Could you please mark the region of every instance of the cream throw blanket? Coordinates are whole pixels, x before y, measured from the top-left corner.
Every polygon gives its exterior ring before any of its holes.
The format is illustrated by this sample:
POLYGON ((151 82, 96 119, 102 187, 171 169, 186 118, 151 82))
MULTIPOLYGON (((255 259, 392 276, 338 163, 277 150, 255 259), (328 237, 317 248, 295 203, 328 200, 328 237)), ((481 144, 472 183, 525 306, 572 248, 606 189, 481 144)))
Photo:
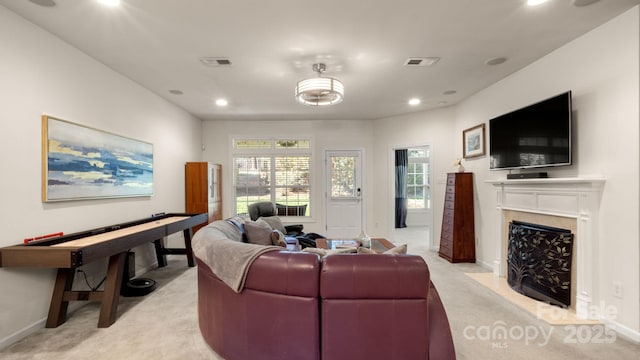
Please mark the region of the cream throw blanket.
POLYGON ((210 226, 206 226, 198 231, 194 236, 192 242, 193 253, 208 266, 215 275, 237 293, 242 291, 248 270, 253 261, 264 252, 284 250, 282 247, 274 246, 267 246, 245 243, 228 239, 221 230, 210 226))

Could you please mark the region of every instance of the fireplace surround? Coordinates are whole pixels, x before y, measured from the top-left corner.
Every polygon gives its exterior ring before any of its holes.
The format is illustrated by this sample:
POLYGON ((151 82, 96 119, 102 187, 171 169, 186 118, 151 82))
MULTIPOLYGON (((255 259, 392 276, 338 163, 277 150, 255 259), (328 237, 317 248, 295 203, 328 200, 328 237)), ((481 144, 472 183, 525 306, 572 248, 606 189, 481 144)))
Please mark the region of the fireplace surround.
POLYGON ((496 207, 495 228, 499 229, 495 258, 493 265, 494 275, 503 277, 507 276, 508 230, 508 217, 518 213, 518 220, 557 227, 572 229, 575 236, 572 277, 571 301, 578 317, 584 319, 597 319, 599 316, 592 306, 598 295, 597 282, 598 266, 597 255, 600 244, 599 231, 598 227, 600 202, 605 179, 599 178, 557 178, 510 180, 491 180, 486 182, 493 185, 496 191, 496 207), (548 223, 537 221, 530 221, 528 217, 548 219, 548 223), (569 224, 558 227, 557 222, 569 224))

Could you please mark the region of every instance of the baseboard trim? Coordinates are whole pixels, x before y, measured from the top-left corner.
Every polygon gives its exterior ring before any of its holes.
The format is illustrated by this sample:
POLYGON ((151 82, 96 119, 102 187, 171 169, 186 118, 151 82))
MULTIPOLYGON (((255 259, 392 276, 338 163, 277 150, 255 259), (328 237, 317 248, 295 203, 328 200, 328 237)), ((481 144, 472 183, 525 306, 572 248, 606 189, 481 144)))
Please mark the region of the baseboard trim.
POLYGON ((25 338, 41 329, 45 327, 46 322, 46 318, 40 319, 42 320, 37 321, 32 324, 27 326, 20 330, 0 340, 0 351, 5 349, 17 342, 25 338))
MULTIPOLYGON (((4 350, 19 341, 31 335, 41 329, 45 327, 47 318, 46 316, 41 319, 31 324, 0 340, 0 351, 4 350)), ((83 306, 88 304, 88 302, 81 301, 81 302, 69 302, 68 313, 70 314, 83 306)), ((155 261, 149 265, 151 266, 140 269, 136 269, 137 276, 142 275, 158 267, 157 261, 155 261)))
POLYGON ((487 270, 492 271, 493 271, 493 265, 484 261, 478 260, 476 260, 476 264, 487 270))
POLYGON ((618 335, 626 340, 630 341, 636 344, 640 344, 640 332, 632 329, 619 323, 615 321, 603 319, 603 321, 607 327, 609 327, 615 331, 617 335, 618 335))

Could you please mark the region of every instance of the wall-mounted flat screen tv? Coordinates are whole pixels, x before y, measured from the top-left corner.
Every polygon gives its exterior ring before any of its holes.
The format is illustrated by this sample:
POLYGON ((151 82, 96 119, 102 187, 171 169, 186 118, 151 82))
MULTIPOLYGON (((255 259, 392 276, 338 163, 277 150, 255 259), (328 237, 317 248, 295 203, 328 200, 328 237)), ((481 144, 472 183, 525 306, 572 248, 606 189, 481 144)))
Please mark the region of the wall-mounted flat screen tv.
POLYGON ((489 139, 490 165, 490 170, 532 168, 571 165, 571 122, 572 115, 571 90, 550 98, 494 118, 489 121, 490 135, 489 139))

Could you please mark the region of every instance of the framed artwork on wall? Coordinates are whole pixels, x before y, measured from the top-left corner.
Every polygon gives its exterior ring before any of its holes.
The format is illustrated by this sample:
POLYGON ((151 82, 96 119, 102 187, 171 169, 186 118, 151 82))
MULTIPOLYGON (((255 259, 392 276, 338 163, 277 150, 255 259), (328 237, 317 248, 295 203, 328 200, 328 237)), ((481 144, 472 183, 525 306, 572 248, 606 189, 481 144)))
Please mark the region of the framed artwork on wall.
POLYGON ((45 115, 42 115, 42 174, 42 201, 46 202, 148 196, 153 195, 153 144, 114 134, 45 115))
POLYGON ((463 157, 466 159, 485 155, 485 125, 484 123, 463 131, 463 157))

